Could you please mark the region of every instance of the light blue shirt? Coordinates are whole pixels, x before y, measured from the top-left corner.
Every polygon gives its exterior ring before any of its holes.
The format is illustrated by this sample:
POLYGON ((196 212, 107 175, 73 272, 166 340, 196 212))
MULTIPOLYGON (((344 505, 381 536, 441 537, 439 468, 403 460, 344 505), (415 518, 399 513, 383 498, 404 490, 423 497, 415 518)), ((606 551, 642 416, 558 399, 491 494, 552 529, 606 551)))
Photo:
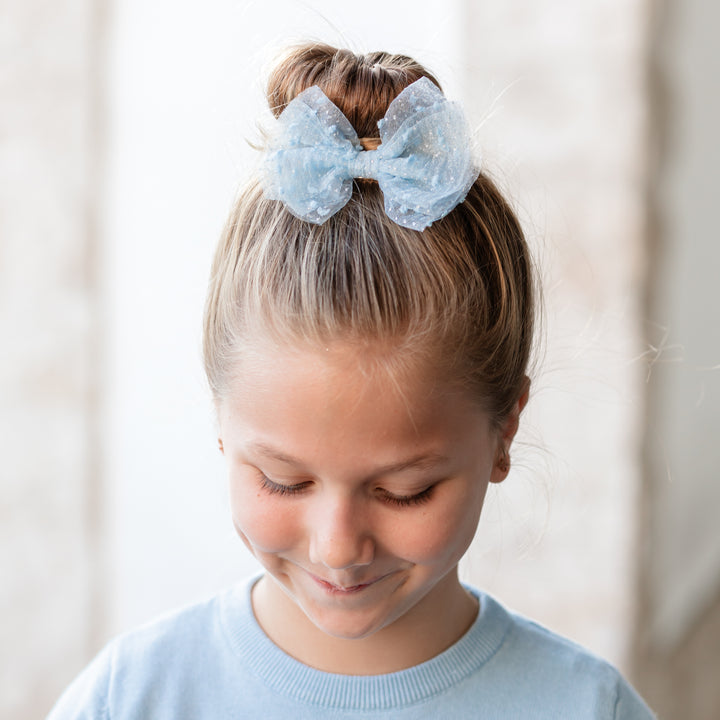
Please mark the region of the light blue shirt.
POLYGON ((317 671, 288 656, 268 639, 255 620, 250 601, 251 582, 231 589, 211 600, 174 613, 112 641, 63 694, 47 720, 210 720, 244 718, 307 720, 377 718, 501 718, 569 720, 596 718, 623 720, 648 720, 654 716, 615 668, 580 647, 523 618, 511 614, 490 596, 469 588, 480 600, 480 612, 472 627, 456 644, 431 660, 403 671, 378 676, 346 676, 317 671))

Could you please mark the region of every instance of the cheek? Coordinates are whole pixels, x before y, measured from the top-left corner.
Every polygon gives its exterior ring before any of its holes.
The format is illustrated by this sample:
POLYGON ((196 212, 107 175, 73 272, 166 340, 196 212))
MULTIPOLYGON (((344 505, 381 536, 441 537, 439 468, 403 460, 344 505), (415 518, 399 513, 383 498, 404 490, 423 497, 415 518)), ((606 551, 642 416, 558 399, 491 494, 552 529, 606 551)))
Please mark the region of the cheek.
POLYGON ((482 504, 482 499, 474 503, 454 501, 425 510, 406 522, 397 523, 394 534, 396 547, 405 558, 419 564, 441 564, 459 560, 470 544, 475 534, 482 504))
POLYGON ((252 551, 271 553, 281 552, 295 546, 299 535, 297 513, 291 512, 290 505, 282 498, 277 498, 256 489, 247 488, 247 483, 230 481, 230 502, 233 525, 240 536, 252 551))

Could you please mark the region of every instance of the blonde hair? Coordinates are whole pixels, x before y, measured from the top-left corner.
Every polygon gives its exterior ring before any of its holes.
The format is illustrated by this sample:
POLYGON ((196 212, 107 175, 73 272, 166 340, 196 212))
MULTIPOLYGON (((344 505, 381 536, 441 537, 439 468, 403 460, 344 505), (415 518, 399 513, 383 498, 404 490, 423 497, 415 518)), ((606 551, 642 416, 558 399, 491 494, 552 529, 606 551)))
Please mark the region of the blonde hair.
MULTIPOLYGON (((258 333, 268 333, 280 342, 322 344, 335 339, 390 343, 403 358, 423 355, 442 365, 452 379, 466 384, 498 424, 508 414, 523 392, 532 342, 533 320, 533 270, 526 242, 517 218, 490 178, 481 173, 464 201, 448 215, 421 232, 398 226, 386 216, 381 192, 374 181, 357 181, 349 204, 320 226, 296 219, 280 202, 266 199, 257 181, 251 181, 238 196, 216 250, 204 320, 204 361, 213 397, 222 399, 228 391, 239 352, 258 333)), ((317 84, 350 121, 361 138, 378 137, 377 122, 400 91, 421 77, 435 78, 410 57, 379 52, 360 55, 317 43, 292 48, 270 74, 266 96, 274 114, 278 115, 299 92, 317 84)))

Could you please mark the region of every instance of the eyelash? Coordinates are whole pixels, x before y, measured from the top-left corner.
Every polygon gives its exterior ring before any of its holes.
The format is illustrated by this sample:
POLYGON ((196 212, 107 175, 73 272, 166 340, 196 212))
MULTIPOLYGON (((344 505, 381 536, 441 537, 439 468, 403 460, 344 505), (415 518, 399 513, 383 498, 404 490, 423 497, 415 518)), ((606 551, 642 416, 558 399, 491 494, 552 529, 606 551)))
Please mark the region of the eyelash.
POLYGON ((435 486, 431 484, 431 486, 422 491, 421 492, 411 496, 397 496, 386 494, 382 496, 384 501, 391 505, 394 505, 400 507, 405 507, 422 504, 430 500, 434 490, 435 486))
MULTIPOLYGON (((411 496, 397 496, 385 493, 380 496, 387 504, 399 507, 405 507, 419 505, 429 501, 436 485, 432 485, 421 492, 411 496)), ((277 494, 282 496, 297 495, 303 492, 307 487, 309 483, 300 483, 296 485, 285 485, 273 482, 264 475, 261 476, 260 484, 263 490, 271 494, 277 494)))
POLYGON ((307 485, 306 483, 302 483, 294 485, 286 485, 275 483, 264 475, 261 475, 261 479, 260 483, 262 488, 271 494, 288 495, 295 495, 300 493, 305 489, 307 485))

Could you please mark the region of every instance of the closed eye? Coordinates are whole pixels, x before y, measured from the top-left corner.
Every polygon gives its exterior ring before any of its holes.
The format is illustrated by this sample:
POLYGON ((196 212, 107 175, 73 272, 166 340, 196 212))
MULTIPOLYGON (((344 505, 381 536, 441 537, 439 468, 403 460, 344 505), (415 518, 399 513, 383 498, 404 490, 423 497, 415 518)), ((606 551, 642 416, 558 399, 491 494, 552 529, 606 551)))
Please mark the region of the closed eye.
POLYGON ((285 485, 272 481, 264 475, 261 475, 260 480, 260 484, 261 488, 270 494, 287 495, 296 495, 304 491, 311 484, 307 482, 303 482, 291 485, 285 485))
MULTIPOLYGON (((377 490, 380 499, 387 504, 399 507, 405 507, 422 504, 430 500, 436 485, 432 485, 420 492, 412 495, 397 495, 382 489, 377 490)), ((263 490, 270 494, 275 494, 283 496, 287 496, 298 495, 307 490, 311 483, 305 482, 289 485, 274 482, 263 474, 260 477, 260 485, 263 490)))
POLYGON ((384 502, 395 506, 404 507, 422 504, 430 500, 436 486, 432 485, 417 494, 403 496, 390 493, 384 490, 381 491, 380 496, 384 502))

